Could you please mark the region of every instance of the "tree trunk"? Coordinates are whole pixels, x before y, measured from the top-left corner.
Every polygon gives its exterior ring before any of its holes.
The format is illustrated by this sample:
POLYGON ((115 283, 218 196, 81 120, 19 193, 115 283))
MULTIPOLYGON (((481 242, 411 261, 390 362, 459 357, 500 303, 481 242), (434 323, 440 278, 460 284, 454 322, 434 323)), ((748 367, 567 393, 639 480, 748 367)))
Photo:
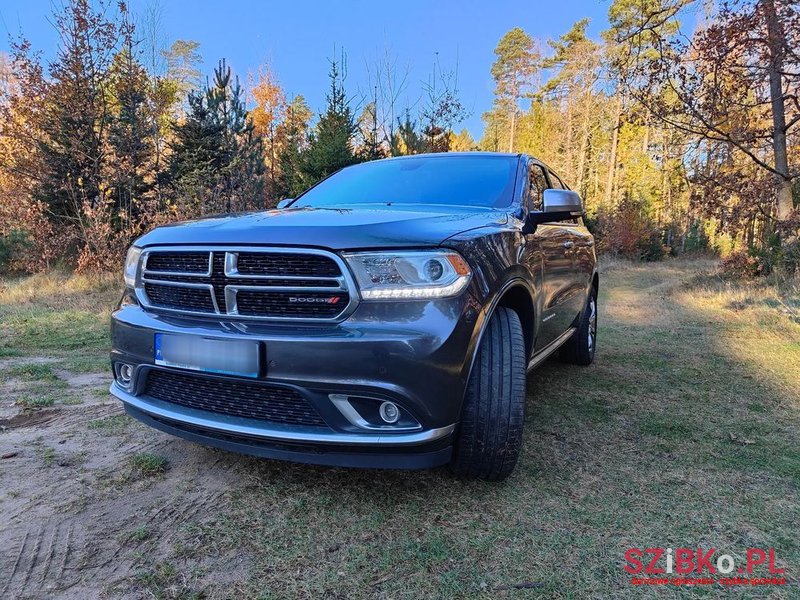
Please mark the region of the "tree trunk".
POLYGON ((509 152, 513 152, 514 146, 516 119, 517 108, 515 104, 511 112, 511 124, 510 129, 509 148, 509 152))
POLYGON ((587 148, 589 139, 589 113, 588 108, 584 107, 585 111, 581 131, 581 138, 579 146, 578 169, 575 189, 580 193, 585 195, 585 191, 583 190, 585 169, 587 148))
POLYGON ((770 61, 767 67, 769 77, 771 108, 773 120, 773 129, 772 134, 775 169, 778 173, 777 180, 777 216, 780 221, 788 218, 793 209, 792 191, 788 160, 785 103, 782 87, 782 74, 784 67, 784 55, 786 40, 784 31, 777 14, 775 7, 774 0, 762 0, 767 23, 768 42, 770 53, 770 61))
POLYGON ((614 124, 609 162, 604 200, 604 204, 606 208, 611 206, 616 168, 618 141, 621 116, 621 99, 618 98, 615 105, 615 120, 614 124))

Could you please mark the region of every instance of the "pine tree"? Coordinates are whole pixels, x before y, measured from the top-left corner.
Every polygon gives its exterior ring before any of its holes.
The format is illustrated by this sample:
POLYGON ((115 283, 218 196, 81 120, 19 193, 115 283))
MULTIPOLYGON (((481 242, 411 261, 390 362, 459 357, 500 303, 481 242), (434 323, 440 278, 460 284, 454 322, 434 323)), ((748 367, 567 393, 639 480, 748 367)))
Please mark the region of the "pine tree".
POLYGON ((187 97, 188 111, 183 122, 174 126, 173 130, 174 138, 170 145, 172 152, 169 165, 169 177, 174 188, 177 199, 185 216, 191 216, 212 211, 216 206, 219 173, 225 161, 224 152, 224 141, 221 124, 215 119, 211 109, 208 105, 206 93, 193 91, 187 97))
POLYGON ((220 173, 223 184, 222 196, 225 212, 254 208, 264 208, 263 190, 263 177, 265 169, 263 161, 263 150, 260 137, 255 134, 253 124, 245 107, 242 90, 238 78, 233 78, 232 71, 223 58, 215 71, 214 86, 206 92, 209 109, 221 126, 223 145, 224 166, 220 173))
POLYGON ((304 154, 303 171, 305 183, 309 186, 338 170, 359 161, 354 151, 354 139, 358 126, 346 96, 344 85, 346 75, 343 71, 344 59, 340 63, 335 59, 331 61, 330 78, 330 90, 327 96, 327 108, 320 118, 310 139, 308 151, 304 154))
POLYGON ((532 39, 522 29, 517 27, 506 33, 501 39, 495 49, 496 60, 492 65, 491 74, 495 81, 496 106, 507 112, 510 129, 508 139, 508 152, 513 151, 515 144, 516 126, 519 109, 518 102, 525 95, 526 89, 532 85, 532 78, 538 67, 539 59, 539 54, 532 39))
POLYGON ((280 149, 277 156, 277 173, 275 183, 275 189, 276 197, 280 199, 294 197, 305 189, 304 179, 302 170, 303 164, 303 153, 306 148, 309 123, 312 113, 302 96, 297 96, 287 105, 285 118, 278 128, 278 136, 280 140, 280 149))
POLYGON ((450 151, 455 152, 467 152, 477 150, 477 145, 468 130, 464 128, 457 134, 453 132, 450 133, 450 151))
MULTIPOLYGON (((66 5, 65 12, 54 14, 55 26, 60 35, 61 43, 54 62, 50 65, 50 80, 42 85, 46 97, 41 100, 42 108, 37 114, 42 135, 36 140, 42 168, 34 194, 37 199, 44 202, 54 219, 68 225, 83 222, 83 206, 97 206, 102 197, 102 173, 106 150, 103 140, 110 99, 105 90, 105 78, 117 45, 118 27, 106 14, 107 5, 102 4, 95 10, 88 0, 73 0, 66 5)), ((27 46, 18 49, 17 57, 22 62, 29 62, 25 55, 27 46)))
POLYGON ((149 80, 145 69, 136 57, 132 36, 134 32, 126 23, 124 33, 124 48, 117 54, 111 68, 111 88, 115 106, 110 118, 108 140, 110 152, 108 167, 112 199, 116 214, 127 215, 128 222, 144 208, 142 204, 152 185, 153 165, 153 152, 148 99, 149 80))
POLYGON ((418 132, 416 122, 412 120, 410 110, 406 109, 405 114, 403 119, 398 117, 398 127, 394 135, 392 142, 392 156, 417 154, 425 151, 425 142, 418 132))
POLYGON ((382 136, 378 121, 376 101, 371 101, 364 109, 359 119, 359 127, 362 142, 358 152, 359 158, 363 161, 368 161, 380 159, 386 157, 386 151, 382 142, 382 136))
POLYGON ((214 84, 203 92, 190 92, 188 99, 189 110, 184 122, 176 125, 170 171, 174 185, 185 205, 194 206, 195 212, 228 212, 264 207, 263 189, 264 167, 261 139, 256 134, 246 111, 239 82, 223 59, 214 73, 214 84))

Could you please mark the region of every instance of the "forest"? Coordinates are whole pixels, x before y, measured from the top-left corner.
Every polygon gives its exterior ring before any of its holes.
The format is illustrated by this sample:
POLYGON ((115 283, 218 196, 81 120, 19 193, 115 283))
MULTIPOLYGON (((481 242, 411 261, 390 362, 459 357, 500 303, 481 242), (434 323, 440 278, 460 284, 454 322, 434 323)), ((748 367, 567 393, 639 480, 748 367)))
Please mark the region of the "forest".
POLYGON ((22 35, 11 40, 11 52, 0 55, 0 272, 31 273, 56 267, 83 272, 116 271, 129 243, 148 229, 172 221, 225 212, 269 209, 342 167, 362 161, 423 152, 472 151, 528 152, 549 164, 586 200, 587 220, 602 252, 646 261, 694 251, 719 254, 728 272, 745 277, 800 269, 800 134, 800 12, 797 0, 615 0, 609 4, 609 27, 597 40, 587 36, 587 18, 547 40, 534 39, 521 28, 513 28, 498 40, 490 75, 495 85, 494 102, 482 116, 484 130, 477 140, 462 125, 469 112, 458 88, 458 69, 436 64, 413 107, 402 104, 409 77, 389 51, 369 67, 370 92, 357 94, 348 88, 346 47, 320 59, 330 66, 325 107, 310 107, 302 95, 286 96, 277 73, 267 65, 240 75, 221 57, 213 73, 200 73, 201 47, 192 39, 160 44, 155 19, 132 14, 126 5, 108 0, 68 0, 51 15, 60 43, 50 61, 22 35))

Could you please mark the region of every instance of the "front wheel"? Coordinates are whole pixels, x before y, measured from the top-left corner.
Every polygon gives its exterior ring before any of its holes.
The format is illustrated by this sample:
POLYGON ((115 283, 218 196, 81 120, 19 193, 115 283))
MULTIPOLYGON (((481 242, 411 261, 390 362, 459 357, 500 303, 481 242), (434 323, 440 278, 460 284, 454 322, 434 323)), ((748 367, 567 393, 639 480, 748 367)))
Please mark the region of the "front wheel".
POLYGON ((467 388, 459 431, 450 468, 455 474, 473 478, 496 481, 504 479, 513 471, 521 451, 526 387, 525 347, 522 327, 517 313, 505 307, 498 307, 492 316, 481 341, 467 388))
POLYGON ((597 289, 593 287, 584 310, 579 319, 578 326, 571 338, 562 346, 561 356, 564 360, 573 364, 584 366, 590 365, 594 360, 597 342, 597 289))

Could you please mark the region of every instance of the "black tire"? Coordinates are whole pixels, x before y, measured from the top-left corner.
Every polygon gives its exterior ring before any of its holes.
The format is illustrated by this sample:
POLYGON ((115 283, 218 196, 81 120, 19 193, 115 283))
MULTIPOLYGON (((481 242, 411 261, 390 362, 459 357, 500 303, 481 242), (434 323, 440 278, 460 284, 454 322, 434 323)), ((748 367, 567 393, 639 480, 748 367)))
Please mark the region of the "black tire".
POLYGON ((500 306, 494 313, 482 338, 467 388, 458 435, 450 468, 456 475, 493 481, 505 479, 513 471, 521 451, 526 389, 525 347, 522 328, 518 315, 514 311, 500 306))
POLYGON ((579 318, 578 326, 574 334, 561 348, 560 357, 565 361, 576 365, 587 366, 594 361, 597 343, 597 289, 593 287, 583 311, 579 318))

